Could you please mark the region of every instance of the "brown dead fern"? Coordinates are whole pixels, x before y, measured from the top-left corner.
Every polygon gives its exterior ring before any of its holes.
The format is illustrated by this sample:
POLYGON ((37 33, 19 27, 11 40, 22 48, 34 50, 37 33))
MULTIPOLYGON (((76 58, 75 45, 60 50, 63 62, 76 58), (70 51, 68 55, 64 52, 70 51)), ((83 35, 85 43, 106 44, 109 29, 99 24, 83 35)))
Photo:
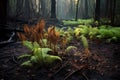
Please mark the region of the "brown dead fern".
POLYGON ((54 26, 51 27, 49 27, 48 30, 48 42, 51 49, 52 47, 55 52, 57 49, 58 48, 56 48, 60 37, 60 33, 56 31, 54 26))
POLYGON ((57 31, 56 30, 54 26, 49 27, 46 33, 44 32, 45 24, 45 20, 42 19, 40 22, 33 26, 32 27, 25 24, 23 27, 24 33, 17 33, 21 41, 22 39, 22 41, 26 40, 39 43, 39 45, 42 47, 46 47, 42 44, 44 43, 43 40, 45 37, 47 39, 48 47, 50 47, 54 52, 57 51, 57 46, 59 41, 60 35, 61 34, 57 31))

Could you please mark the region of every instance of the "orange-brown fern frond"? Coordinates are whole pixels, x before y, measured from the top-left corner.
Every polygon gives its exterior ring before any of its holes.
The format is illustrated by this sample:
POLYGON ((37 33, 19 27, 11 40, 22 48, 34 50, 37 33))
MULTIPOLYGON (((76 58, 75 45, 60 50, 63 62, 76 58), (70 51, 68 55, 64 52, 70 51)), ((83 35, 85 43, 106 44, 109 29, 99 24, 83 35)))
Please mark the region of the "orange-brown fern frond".
POLYGON ((38 23, 37 23, 35 27, 34 27, 37 32, 42 33, 43 33, 45 25, 45 20, 43 19, 38 23))
POLYGON ((56 41, 57 39, 57 42, 60 37, 60 32, 57 32, 55 30, 56 41))
POLYGON ((50 27, 48 29, 48 41, 50 46, 50 48, 52 43, 54 47, 53 48, 54 52, 56 50, 55 46, 58 44, 58 40, 60 35, 60 33, 56 31, 54 26, 50 27))
POLYGON ((19 38, 19 39, 23 41, 23 40, 27 40, 26 39, 25 35, 21 33, 17 33, 17 34, 19 38))
POLYGON ((90 57, 91 55, 90 50, 87 48, 86 47, 84 52, 86 57, 90 57))
POLYGON ((53 28, 54 27, 49 27, 47 31, 48 33, 49 35, 50 33, 53 28))
POLYGON ((23 28, 25 33, 29 33, 30 31, 30 27, 29 26, 25 24, 23 28))
POLYGON ((66 46, 67 42, 68 42, 66 38, 64 37, 63 37, 60 43, 64 46, 66 46))
POLYGON ((19 38, 22 40, 26 40, 35 41, 39 42, 41 38, 41 40, 42 40, 44 36, 44 33, 45 21, 43 18, 41 21, 32 27, 31 27, 26 24, 23 26, 23 29, 25 33, 23 35, 22 33, 18 33, 19 38))

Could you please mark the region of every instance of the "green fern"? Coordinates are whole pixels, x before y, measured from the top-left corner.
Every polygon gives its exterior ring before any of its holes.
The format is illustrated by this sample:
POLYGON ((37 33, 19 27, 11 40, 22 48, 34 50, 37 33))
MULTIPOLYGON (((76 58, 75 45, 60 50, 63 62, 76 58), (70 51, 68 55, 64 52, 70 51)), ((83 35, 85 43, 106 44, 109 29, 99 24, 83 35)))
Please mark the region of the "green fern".
POLYGON ((32 65, 31 61, 29 60, 24 62, 20 65, 23 66, 27 66, 31 67, 32 65))
POLYGON ((89 30, 89 35, 90 39, 96 38, 96 36, 99 32, 99 29, 96 27, 92 28, 91 26, 89 30))
POLYGON ((96 35, 97 38, 102 39, 106 39, 107 42, 115 41, 119 41, 120 39, 120 28, 119 27, 115 27, 107 26, 109 27, 103 26, 99 28, 99 32, 98 35, 96 35))
POLYGON ((92 26, 80 25, 76 28, 75 28, 74 32, 77 38, 78 37, 81 35, 87 36, 89 33, 89 31, 91 27, 92 26))
POLYGON ((31 50, 34 48, 32 42, 28 41, 22 41, 23 45, 30 49, 31 50))
POLYGON ((21 66, 33 66, 33 64, 36 64, 42 66, 45 64, 51 64, 55 61, 57 60, 62 61, 62 60, 59 56, 49 55, 48 52, 53 50, 49 49, 51 48, 40 48, 39 44, 37 42, 33 42, 33 43, 29 41, 25 41, 24 40, 23 45, 29 48, 32 52, 31 56, 30 54, 24 54, 18 57, 20 59, 22 59, 27 57, 31 58, 29 60, 22 63, 21 66))
POLYGON ((24 54, 20 56, 19 55, 18 59, 24 58, 28 58, 26 57, 30 58, 31 56, 31 54, 24 54))

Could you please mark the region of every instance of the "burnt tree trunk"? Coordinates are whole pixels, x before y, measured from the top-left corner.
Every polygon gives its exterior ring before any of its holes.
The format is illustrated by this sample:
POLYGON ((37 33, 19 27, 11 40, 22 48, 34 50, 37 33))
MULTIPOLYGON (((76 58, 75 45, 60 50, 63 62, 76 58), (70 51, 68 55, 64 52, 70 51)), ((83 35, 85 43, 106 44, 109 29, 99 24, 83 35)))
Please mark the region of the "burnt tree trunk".
POLYGON ((7 1, 9 0, 0 0, 0 23, 1 25, 5 25, 6 23, 7 11, 7 1))
POLYGON ((51 0, 51 18, 56 18, 56 0, 51 0))
POLYGON ((95 21, 99 21, 100 19, 100 0, 96 0, 96 4, 95 11, 95 15, 94 19, 95 21))
POLYGON ((106 4, 105 9, 106 7, 105 14, 105 15, 108 19, 110 17, 109 14, 110 9, 109 11, 110 5, 110 0, 106 0, 106 4))
POLYGON ((86 20, 89 16, 88 15, 88 0, 85 0, 85 16, 84 14, 85 18, 86 20))
POLYGON ((78 11, 79 1, 81 0, 78 0, 76 6, 76 10, 75 21, 79 20, 78 19, 78 11))
POLYGON ((114 25, 115 11, 116 7, 116 0, 112 0, 114 1, 111 0, 111 21, 111 25, 114 25))

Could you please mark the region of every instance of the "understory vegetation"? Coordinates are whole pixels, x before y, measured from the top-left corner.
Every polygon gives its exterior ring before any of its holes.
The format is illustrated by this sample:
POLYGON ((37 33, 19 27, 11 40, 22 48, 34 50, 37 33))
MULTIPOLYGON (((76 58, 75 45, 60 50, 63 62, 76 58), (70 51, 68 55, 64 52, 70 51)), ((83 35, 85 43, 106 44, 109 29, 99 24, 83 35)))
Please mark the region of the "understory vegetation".
MULTIPOLYGON (((120 40, 120 28, 118 27, 114 27, 107 25, 102 25, 98 27, 92 27, 90 24, 90 20, 84 21, 79 20, 77 23, 81 24, 82 22, 82 25, 78 25, 78 26, 73 28, 69 27, 65 28, 67 27, 60 28, 53 26, 48 27, 48 29, 45 29, 45 22, 46 21, 42 20, 34 26, 24 25, 24 33, 18 33, 19 38, 22 40, 23 45, 30 49, 31 51, 31 53, 21 55, 20 57, 19 55, 19 59, 27 58, 29 59, 21 64, 23 66, 33 66, 37 64, 37 65, 42 66, 46 65, 51 64, 56 61, 62 61, 62 58, 60 58, 59 53, 60 55, 59 50, 60 50, 64 51, 60 54, 65 54, 69 55, 69 52, 73 49, 77 49, 77 47, 73 45, 70 46, 69 43, 75 39, 79 41, 79 42, 83 44, 84 50, 83 56, 84 56, 87 58, 91 56, 91 53, 89 49, 89 44, 88 39, 91 40, 95 41, 100 43, 101 42, 103 41, 107 43, 114 42, 119 42, 120 40), (78 22, 80 21, 81 23, 78 22)), ((68 23, 74 24, 74 21, 68 22, 63 21, 65 25, 70 24, 68 23)))

